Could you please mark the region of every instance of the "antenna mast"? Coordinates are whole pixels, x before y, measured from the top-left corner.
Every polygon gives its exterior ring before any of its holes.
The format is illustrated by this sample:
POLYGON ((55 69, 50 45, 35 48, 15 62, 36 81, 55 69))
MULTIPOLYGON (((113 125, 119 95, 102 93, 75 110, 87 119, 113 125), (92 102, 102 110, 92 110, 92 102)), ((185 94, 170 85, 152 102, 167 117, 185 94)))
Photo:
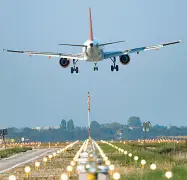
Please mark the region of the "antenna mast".
POLYGON ((89 140, 91 136, 90 135, 90 93, 88 91, 88 134, 89 140))

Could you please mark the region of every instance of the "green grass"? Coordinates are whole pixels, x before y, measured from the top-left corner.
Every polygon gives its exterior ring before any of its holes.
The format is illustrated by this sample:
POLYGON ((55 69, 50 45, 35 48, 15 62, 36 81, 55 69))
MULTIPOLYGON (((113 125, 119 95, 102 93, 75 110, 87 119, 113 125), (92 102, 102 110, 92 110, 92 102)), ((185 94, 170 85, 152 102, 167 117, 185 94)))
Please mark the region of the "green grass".
POLYGON ((32 150, 32 148, 30 147, 15 147, 17 148, 12 148, 5 150, 1 150, 0 152, 0 156, 1 160, 2 158, 6 158, 15 154, 28 151, 28 150, 32 150))
POLYGON ((141 159, 145 159, 147 162, 147 164, 156 163, 158 164, 164 162, 170 163, 170 157, 166 156, 164 155, 166 154, 161 154, 151 151, 146 151, 141 147, 132 146, 120 143, 115 143, 116 146, 121 148, 125 150, 129 153, 131 153, 133 154, 132 158, 129 158, 128 156, 118 152, 117 150, 113 148, 106 144, 101 145, 101 147, 105 153, 107 153, 111 160, 120 161, 118 162, 124 164, 125 156, 126 156, 127 165, 128 164, 134 161, 133 156, 138 156, 139 158, 138 163, 140 163, 141 159))
MULTIPOLYGON (((165 174, 166 170, 157 169, 159 170, 151 171, 145 171, 145 172, 142 170, 135 170, 137 171, 131 174, 125 175, 123 175, 121 177, 121 179, 132 180, 161 180, 166 179, 165 176, 165 174)), ((180 167, 175 167, 171 169, 171 170, 173 174, 172 180, 182 180, 186 179, 187 173, 187 169, 184 167, 178 166, 180 167)))
POLYGON ((106 144, 100 144, 101 148, 108 157, 111 162, 115 165, 117 169, 119 169, 123 167, 127 169, 128 169, 128 171, 124 170, 122 170, 121 175, 121 179, 134 180, 159 180, 164 179, 165 172, 169 170, 173 172, 173 178, 171 179, 181 180, 186 179, 187 175, 187 160, 174 159, 173 156, 178 154, 175 153, 183 153, 187 152, 187 144, 185 143, 178 144, 174 146, 173 143, 163 144, 160 143, 156 144, 146 144, 146 147, 156 147, 153 149, 149 149, 145 148, 141 145, 130 143, 132 144, 125 144, 117 142, 114 143, 112 143, 112 144, 125 150, 134 155, 131 158, 127 155, 120 153, 114 148, 106 144), (149 168, 151 163, 155 163, 157 166, 157 170, 153 171, 149 168), (141 165, 140 161, 143 159, 147 160, 146 161, 145 169, 141 169, 141 165), (134 156, 138 156, 139 158, 137 162, 137 164, 134 160, 134 156))

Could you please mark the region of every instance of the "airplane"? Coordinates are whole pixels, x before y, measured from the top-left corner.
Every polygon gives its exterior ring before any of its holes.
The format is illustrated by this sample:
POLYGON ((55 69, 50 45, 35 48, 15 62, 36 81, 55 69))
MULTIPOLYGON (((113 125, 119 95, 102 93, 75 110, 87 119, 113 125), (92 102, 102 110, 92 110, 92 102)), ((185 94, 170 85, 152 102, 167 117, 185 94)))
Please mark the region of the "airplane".
POLYGON ((36 55, 44 56, 48 56, 49 60, 52 57, 56 57, 60 58, 59 63, 63 68, 67 68, 72 60, 73 65, 71 68, 71 73, 74 73, 74 70, 77 74, 79 71, 77 64, 78 61, 86 61, 94 63, 94 71, 98 71, 98 68, 97 63, 106 59, 111 59, 113 63, 113 65, 111 65, 111 71, 115 71, 114 70, 118 71, 119 67, 116 63, 116 57, 119 57, 119 61, 120 61, 122 65, 128 65, 131 59, 129 54, 135 53, 139 54, 140 52, 150 50, 158 50, 158 49, 166 46, 175 44, 183 42, 182 41, 182 40, 170 42, 162 44, 148 46, 130 49, 128 49, 120 51, 113 51, 105 52, 103 48, 105 46, 113 44, 125 42, 123 41, 117 41, 105 43, 100 43, 93 37, 92 18, 91 12, 91 8, 89 8, 89 30, 90 38, 83 44, 60 44, 58 45, 69 46, 78 47, 82 47, 82 52, 77 54, 68 54, 52 52, 44 52, 17 50, 15 50, 3 49, 8 52, 29 54, 29 56, 36 55))

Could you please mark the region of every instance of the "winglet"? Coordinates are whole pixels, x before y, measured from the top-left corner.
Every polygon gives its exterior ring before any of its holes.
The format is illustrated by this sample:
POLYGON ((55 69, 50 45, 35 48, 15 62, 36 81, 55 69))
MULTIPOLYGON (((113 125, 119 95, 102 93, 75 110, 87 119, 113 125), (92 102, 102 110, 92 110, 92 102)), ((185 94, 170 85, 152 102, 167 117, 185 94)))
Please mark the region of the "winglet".
POLYGON ((93 41, 93 32, 92 25, 92 21, 91 8, 89 8, 89 19, 90 33, 90 40, 93 41))

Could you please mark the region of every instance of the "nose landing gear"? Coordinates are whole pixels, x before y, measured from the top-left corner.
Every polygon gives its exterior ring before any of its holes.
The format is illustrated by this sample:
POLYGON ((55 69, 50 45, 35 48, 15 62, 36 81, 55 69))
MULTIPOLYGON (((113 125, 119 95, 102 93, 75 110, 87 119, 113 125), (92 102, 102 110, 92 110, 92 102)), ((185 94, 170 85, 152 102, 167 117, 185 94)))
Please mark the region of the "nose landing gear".
POLYGON ((94 65, 94 71, 98 71, 98 68, 97 63, 94 63, 95 67, 94 65))
POLYGON ((113 70, 119 71, 119 67, 120 66, 116 65, 116 57, 112 57, 114 58, 109 58, 113 61, 113 65, 111 65, 111 71, 115 71, 113 70))

